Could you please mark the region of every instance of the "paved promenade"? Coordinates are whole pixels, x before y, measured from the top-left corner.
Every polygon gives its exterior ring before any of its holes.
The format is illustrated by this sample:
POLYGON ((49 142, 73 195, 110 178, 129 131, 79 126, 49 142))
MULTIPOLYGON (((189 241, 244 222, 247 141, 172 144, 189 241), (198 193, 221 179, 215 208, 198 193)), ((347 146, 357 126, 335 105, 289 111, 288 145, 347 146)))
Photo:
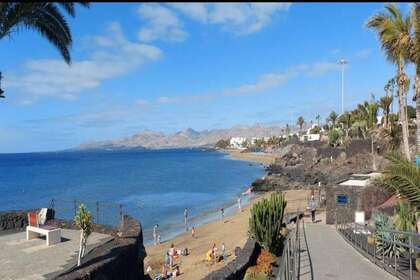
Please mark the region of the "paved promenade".
MULTIPOLYGON (((305 224, 307 240, 309 249, 309 253, 312 263, 314 280, 328 280, 332 279, 349 280, 396 280, 397 278, 382 270, 360 254, 339 235, 333 226, 326 225, 321 221, 314 224, 305 218, 305 224)), ((306 274, 300 279, 311 279, 310 274, 306 274)), ((307 269, 303 269, 301 276, 303 271, 307 272, 307 269)), ((306 261, 305 266, 310 264, 306 261)))
MULTIPOLYGON (((22 232, 0 236, 0 280, 27 280, 52 279, 64 269, 75 265, 79 247, 80 231, 63 229, 62 232, 62 242, 47 247, 45 239, 37 238, 39 239, 26 240, 26 232, 22 232)), ((89 236, 87 246, 87 252, 99 245, 110 240, 111 236, 94 232, 89 236)))

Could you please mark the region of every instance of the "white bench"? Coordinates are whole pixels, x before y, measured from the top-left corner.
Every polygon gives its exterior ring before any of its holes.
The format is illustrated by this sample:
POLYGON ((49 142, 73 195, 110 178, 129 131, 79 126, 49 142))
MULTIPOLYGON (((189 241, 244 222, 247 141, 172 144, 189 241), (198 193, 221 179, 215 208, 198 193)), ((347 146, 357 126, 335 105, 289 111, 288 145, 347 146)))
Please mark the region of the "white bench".
POLYGON ((46 240, 47 246, 61 242, 61 230, 62 229, 49 226, 33 227, 35 226, 27 226, 26 229, 26 234, 27 240, 31 240, 32 239, 37 238, 41 235, 45 235, 46 236, 46 240))

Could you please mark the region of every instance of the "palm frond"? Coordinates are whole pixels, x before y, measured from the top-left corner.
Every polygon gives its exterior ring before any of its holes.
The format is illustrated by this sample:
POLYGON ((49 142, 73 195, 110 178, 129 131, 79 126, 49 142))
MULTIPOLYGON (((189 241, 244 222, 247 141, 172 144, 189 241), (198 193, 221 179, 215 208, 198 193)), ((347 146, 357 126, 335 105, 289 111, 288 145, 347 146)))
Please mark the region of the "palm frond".
POLYGON ((393 192, 401 195, 407 199, 414 207, 420 207, 420 172, 414 164, 406 159, 400 154, 395 152, 387 155, 386 158, 391 162, 385 169, 383 173, 382 180, 382 186, 387 189, 393 192))

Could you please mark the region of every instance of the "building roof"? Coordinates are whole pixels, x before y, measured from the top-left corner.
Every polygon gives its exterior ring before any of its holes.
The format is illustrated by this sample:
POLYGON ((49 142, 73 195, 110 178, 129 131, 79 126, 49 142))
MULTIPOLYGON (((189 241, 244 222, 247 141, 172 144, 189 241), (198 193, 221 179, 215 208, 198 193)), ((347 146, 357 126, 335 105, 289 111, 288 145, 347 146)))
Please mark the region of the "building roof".
POLYGON ((374 178, 381 175, 381 173, 373 172, 366 174, 352 174, 350 177, 350 179, 343 182, 339 183, 340 186, 351 186, 364 187, 368 185, 369 185, 370 181, 374 178))

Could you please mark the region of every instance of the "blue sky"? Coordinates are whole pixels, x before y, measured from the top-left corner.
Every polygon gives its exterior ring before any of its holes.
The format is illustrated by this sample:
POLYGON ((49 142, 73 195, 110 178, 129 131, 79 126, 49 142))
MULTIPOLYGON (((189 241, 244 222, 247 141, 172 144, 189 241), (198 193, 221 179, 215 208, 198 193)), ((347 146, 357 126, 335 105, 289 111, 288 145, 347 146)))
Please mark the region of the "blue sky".
MULTIPOLYGON (((231 4, 119 4, 93 3, 90 9, 79 8, 75 19, 68 19, 73 33, 72 66, 67 66, 53 47, 36 33, 24 30, 0 41, 0 68, 4 77, 2 82, 7 98, 0 101, 2 116, 0 123, 0 153, 57 150, 75 146, 86 141, 112 139, 127 136, 145 129, 152 129, 170 133, 189 127, 198 130, 230 127, 237 124, 272 123, 294 123, 300 114, 307 120, 314 120, 318 112, 324 118, 331 110, 340 111, 340 70, 336 63, 341 57, 349 60, 345 75, 345 108, 350 109, 357 103, 370 98, 372 92, 378 97, 382 96, 385 82, 394 75, 394 67, 385 60, 374 33, 363 26, 370 15, 382 9, 383 4, 231 4)), ((403 4, 403 9, 408 11, 409 5, 403 4)))

